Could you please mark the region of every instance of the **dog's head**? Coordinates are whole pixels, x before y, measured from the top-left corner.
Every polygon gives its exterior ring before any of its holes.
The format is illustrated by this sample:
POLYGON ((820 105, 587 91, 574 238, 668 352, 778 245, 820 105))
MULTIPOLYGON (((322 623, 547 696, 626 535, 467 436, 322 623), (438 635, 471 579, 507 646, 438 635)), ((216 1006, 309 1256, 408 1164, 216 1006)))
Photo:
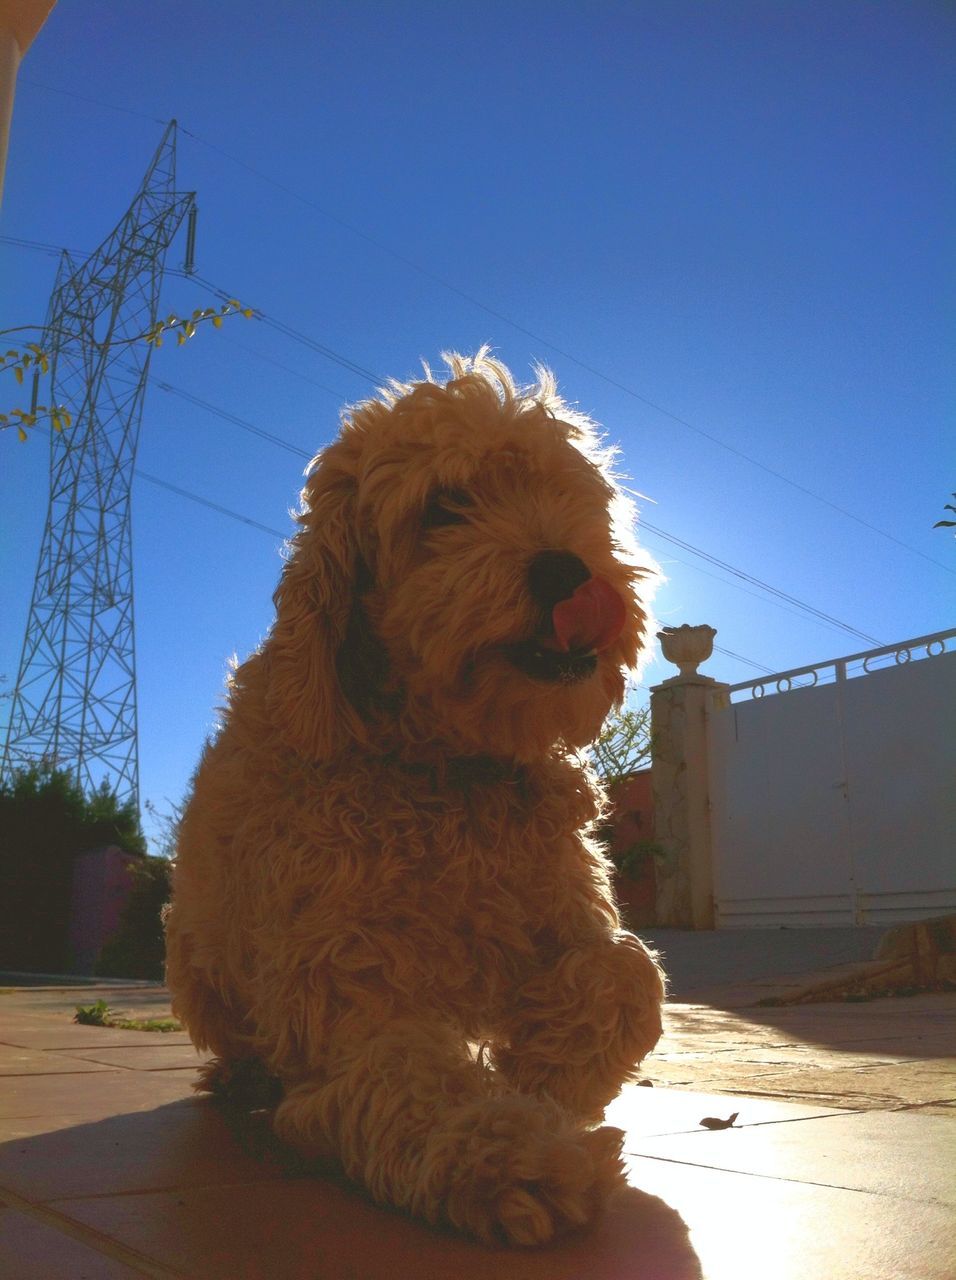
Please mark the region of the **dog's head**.
POLYGON ((505 368, 482 352, 471 360, 449 355, 450 381, 400 385, 349 413, 339 438, 310 465, 292 549, 276 594, 277 618, 264 652, 270 713, 287 742, 314 758, 327 758, 353 747, 403 744, 460 755, 490 755, 528 762, 560 745, 579 748, 592 740, 608 712, 623 698, 627 670, 637 661, 648 622, 635 589, 649 574, 630 541, 630 511, 591 423, 560 402, 550 375, 542 371, 537 387, 521 392, 505 368))

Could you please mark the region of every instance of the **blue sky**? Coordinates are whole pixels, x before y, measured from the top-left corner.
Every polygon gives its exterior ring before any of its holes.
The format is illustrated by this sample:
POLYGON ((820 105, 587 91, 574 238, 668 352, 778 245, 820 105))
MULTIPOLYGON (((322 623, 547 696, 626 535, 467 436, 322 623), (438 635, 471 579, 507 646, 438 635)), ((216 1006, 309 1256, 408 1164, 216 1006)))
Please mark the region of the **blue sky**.
MULTIPOLYGON (((445 348, 471 350, 488 341, 522 378, 538 359, 554 368, 565 395, 599 420, 618 443, 648 523, 885 644, 953 626, 956 549, 948 532, 932 528, 956 484, 953 443, 956 10, 944 3, 684 3, 473 3, 135 2, 60 0, 20 70, 0 233, 40 242, 91 250, 123 214, 170 116, 180 119, 179 187, 198 191, 200 275, 375 375, 406 377, 445 348)), ((214 718, 228 656, 249 653, 268 629, 281 540, 144 481, 133 493, 142 796, 160 806, 180 797, 214 718)), ((313 452, 334 436, 340 406, 370 393, 370 381, 255 321, 235 320, 179 349, 166 345, 153 361, 154 376, 313 452)), ((731 683, 865 649, 869 642, 772 596, 649 531, 643 537, 668 576, 655 601, 661 623, 710 622, 722 648, 705 670, 731 683)), ((138 467, 274 529, 289 529, 303 461, 154 384, 146 397, 138 467)), ((48 455, 41 437, 24 446, 0 436, 3 608, 0 612, 0 672, 14 682, 45 511, 48 455)), ((42 320, 56 265, 51 256, 0 242, 0 325, 42 320)), ((211 301, 199 285, 168 277, 162 309, 182 312, 211 301)), ((654 684, 672 671, 659 659, 644 678, 654 684)), ((182 263, 183 238, 168 261, 182 263)))

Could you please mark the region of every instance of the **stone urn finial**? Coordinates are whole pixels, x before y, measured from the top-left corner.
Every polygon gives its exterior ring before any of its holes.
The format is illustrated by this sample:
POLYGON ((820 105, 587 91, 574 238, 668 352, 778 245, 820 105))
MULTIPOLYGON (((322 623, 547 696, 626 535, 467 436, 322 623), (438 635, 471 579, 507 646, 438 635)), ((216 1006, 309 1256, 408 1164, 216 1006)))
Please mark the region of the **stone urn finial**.
POLYGON ((683 679, 694 678, 707 681, 708 677, 701 676, 697 670, 698 666, 712 655, 714 638, 717 633, 716 629, 706 624, 694 626, 684 624, 678 627, 667 627, 658 632, 658 636, 664 656, 667 660, 679 667, 680 675, 674 679, 683 679))

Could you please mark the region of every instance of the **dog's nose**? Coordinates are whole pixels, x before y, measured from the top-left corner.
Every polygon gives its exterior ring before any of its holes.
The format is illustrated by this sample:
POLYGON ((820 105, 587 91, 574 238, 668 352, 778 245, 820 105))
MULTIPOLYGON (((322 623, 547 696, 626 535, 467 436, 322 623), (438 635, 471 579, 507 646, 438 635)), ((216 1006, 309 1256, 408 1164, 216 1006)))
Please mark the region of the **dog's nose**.
POLYGON ((590 571, 581 559, 572 553, 560 551, 544 551, 535 556, 529 568, 528 578, 531 594, 536 603, 550 616, 555 604, 572 596, 578 587, 591 578, 590 571))

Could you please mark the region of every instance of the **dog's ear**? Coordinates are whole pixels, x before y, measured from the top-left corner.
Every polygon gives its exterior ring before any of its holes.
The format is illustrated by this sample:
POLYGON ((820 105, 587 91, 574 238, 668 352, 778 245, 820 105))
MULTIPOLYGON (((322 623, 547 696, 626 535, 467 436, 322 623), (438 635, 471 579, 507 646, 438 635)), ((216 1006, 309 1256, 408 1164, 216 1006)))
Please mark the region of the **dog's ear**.
POLYGON ((314 759, 330 758, 349 740, 365 741, 365 725, 340 683, 341 652, 355 626, 357 578, 363 572, 356 531, 356 489, 349 442, 341 440, 324 451, 303 492, 303 508, 297 518, 301 527, 291 542, 291 552, 275 594, 276 618, 268 643, 267 709, 281 736, 297 750, 314 759))

